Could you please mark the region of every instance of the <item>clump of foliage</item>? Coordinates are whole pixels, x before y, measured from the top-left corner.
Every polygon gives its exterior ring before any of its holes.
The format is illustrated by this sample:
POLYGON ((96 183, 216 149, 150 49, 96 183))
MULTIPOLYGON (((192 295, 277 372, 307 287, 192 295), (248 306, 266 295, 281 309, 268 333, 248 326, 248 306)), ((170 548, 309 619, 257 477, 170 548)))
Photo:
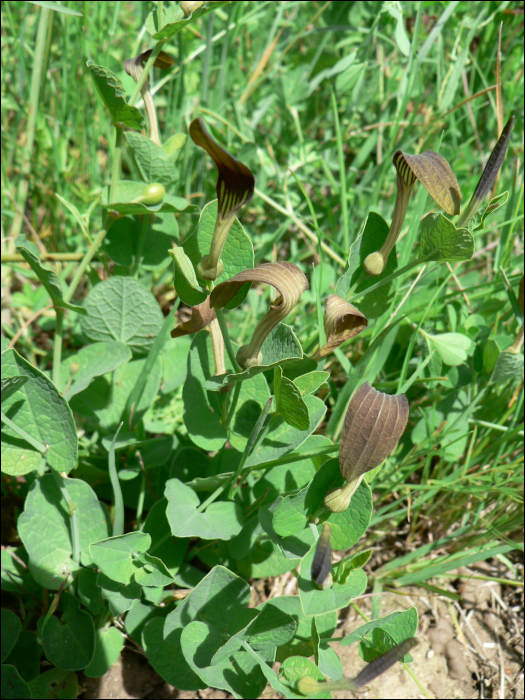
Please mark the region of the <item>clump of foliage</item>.
MULTIPOLYGON (((324 108, 333 109, 328 164, 312 159, 301 128, 301 109, 325 79, 350 96, 365 90, 366 63, 353 50, 329 67, 316 66, 326 44, 312 57, 306 82, 300 64, 281 77, 281 96, 264 95, 259 121, 277 98, 287 106, 298 138, 282 188, 285 207, 267 195, 269 159, 258 171, 254 131, 242 109, 255 90, 268 60, 266 51, 236 105, 238 126, 207 106, 210 61, 205 60, 201 112, 234 134, 228 148, 213 137, 203 116, 185 120, 188 126, 164 140, 160 108, 149 82, 153 66, 167 72, 173 86, 182 73, 184 36, 207 26, 206 57, 210 58, 215 15, 226 22, 225 57, 232 16, 234 34, 261 11, 226 2, 159 3, 144 21, 154 48, 122 61, 125 73, 88 59, 86 67, 115 140, 110 153, 110 183, 95 196, 87 188, 85 212, 63 194, 55 196, 82 236, 79 256, 63 269, 48 267, 47 252, 21 232, 18 216, 11 221, 13 251, 5 252, 13 273, 31 281, 22 293, 36 300, 39 324, 50 332, 53 347, 43 362, 34 343, 11 331, 2 348, 2 467, 5 488, 21 506, 15 526, 22 545, 3 550, 2 589, 31 605, 34 627, 26 630, 13 610, 1 610, 7 638, 2 679, 20 697, 45 697, 58 683, 67 697, 76 697, 76 670, 96 678, 104 674, 121 652, 126 635, 142 647, 155 670, 178 690, 221 688, 237 697, 258 698, 268 682, 286 697, 330 697, 330 690, 358 688, 399 660, 410 661, 419 619, 414 607, 382 617, 375 602, 372 619, 338 641, 344 646, 357 642, 368 667, 354 679, 344 678, 340 658, 331 646, 339 612, 366 591, 372 538, 366 533, 373 519, 398 527, 408 516, 402 493, 413 497, 412 534, 422 513, 431 518, 441 500, 441 528, 431 542, 374 570, 374 590, 423 582, 464 564, 515 550, 521 510, 499 483, 519 462, 519 421, 523 408, 523 276, 517 296, 513 227, 522 198, 518 188, 489 198, 511 140, 515 116, 503 124, 499 85, 499 137, 466 208, 461 203, 461 188, 470 189, 469 175, 432 149, 413 155, 400 148, 419 151, 418 126, 398 145, 401 123, 420 65, 451 13, 447 8, 417 55, 422 9, 418 10, 411 44, 396 3, 385 3, 402 54, 410 57, 388 149, 397 175, 391 226, 367 206, 360 227, 349 222, 350 195, 337 96, 329 83, 324 108), (475 268, 462 286, 451 263, 467 263, 488 239, 487 218, 505 205, 508 216, 497 242, 494 274, 487 283, 475 268), (250 607, 250 580, 294 573, 299 594, 279 596, 250 607), (216 195, 201 210, 193 202, 213 180, 207 157, 217 166, 216 195), (251 207, 258 196, 280 214, 277 223, 254 215, 251 207), (308 246, 285 236, 288 224, 288 216, 308 246), (493 494, 492 525, 484 521, 486 493, 493 494), (407 234, 401 239, 413 192, 418 193, 407 234), (445 213, 424 213, 427 193, 445 213), (93 231, 95 205, 103 212, 102 225, 93 231), (42 654, 55 668, 38 673, 42 654), (452 548, 444 558, 434 554, 449 542, 452 548), (321 212, 317 201, 335 198, 321 212), (339 559, 332 553, 357 548, 339 559), (146 118, 135 104, 140 94, 146 118), (319 188, 319 172, 329 184, 319 188)), ((361 172, 378 138, 354 157, 355 191, 378 193, 394 175, 390 165, 361 172)), ((51 9, 40 10, 35 63, 45 49, 51 9)), ((24 158, 18 200, 25 204, 31 166, 24 158)), ((441 102, 441 119, 452 106, 458 71, 441 102)), ((269 154, 289 148, 283 135, 266 141, 269 154)), ((38 107, 41 74, 33 69, 33 107, 38 107)), ((190 113, 179 80, 178 113, 190 113)), ((447 131, 433 147, 449 152, 447 131)))

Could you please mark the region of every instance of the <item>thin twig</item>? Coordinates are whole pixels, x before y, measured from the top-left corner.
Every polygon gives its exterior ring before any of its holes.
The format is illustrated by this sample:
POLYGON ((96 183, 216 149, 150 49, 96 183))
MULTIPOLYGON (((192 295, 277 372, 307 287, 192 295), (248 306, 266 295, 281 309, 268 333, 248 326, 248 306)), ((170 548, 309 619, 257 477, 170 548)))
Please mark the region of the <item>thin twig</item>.
POLYGON ((31 316, 19 329, 13 338, 8 345, 6 349, 10 349, 15 346, 23 332, 41 315, 47 311, 53 308, 53 304, 51 304, 41 309, 31 316))

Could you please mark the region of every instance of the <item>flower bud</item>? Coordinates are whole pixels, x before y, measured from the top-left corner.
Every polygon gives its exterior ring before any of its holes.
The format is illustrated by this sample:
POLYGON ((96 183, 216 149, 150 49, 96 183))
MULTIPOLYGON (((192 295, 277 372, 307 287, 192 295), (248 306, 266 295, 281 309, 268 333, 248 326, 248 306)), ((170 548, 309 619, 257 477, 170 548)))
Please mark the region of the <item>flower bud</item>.
POLYGON ((144 188, 140 195, 131 202, 134 203, 141 203, 150 206, 158 205, 162 202, 165 196, 165 189, 163 185, 158 183, 153 183, 144 188))

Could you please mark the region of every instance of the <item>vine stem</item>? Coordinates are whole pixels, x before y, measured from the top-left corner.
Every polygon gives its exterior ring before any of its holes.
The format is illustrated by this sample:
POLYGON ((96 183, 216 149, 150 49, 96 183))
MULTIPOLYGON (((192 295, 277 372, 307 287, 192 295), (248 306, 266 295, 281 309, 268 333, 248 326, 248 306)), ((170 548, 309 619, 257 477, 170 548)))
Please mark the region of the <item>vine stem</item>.
POLYGON ((238 373, 242 371, 241 367, 237 363, 236 359, 227 328, 225 318, 222 309, 215 309, 217 318, 223 337, 227 353, 235 372, 238 373))

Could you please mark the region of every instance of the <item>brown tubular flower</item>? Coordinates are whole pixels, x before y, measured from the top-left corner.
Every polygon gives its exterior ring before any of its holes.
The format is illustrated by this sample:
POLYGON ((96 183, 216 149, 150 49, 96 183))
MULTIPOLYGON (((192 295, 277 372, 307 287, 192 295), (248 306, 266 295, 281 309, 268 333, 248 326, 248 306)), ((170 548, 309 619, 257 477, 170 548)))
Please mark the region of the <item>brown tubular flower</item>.
POLYGON ((211 335, 215 366, 215 376, 226 374, 224 340, 214 310, 210 308, 210 301, 208 296, 205 301, 198 305, 191 308, 192 314, 189 320, 181 324, 171 331, 171 337, 175 338, 196 333, 208 327, 211 335))
POLYGON ((218 278, 224 269, 220 258, 227 236, 235 220, 237 211, 249 201, 253 195, 255 183, 254 177, 249 169, 220 146, 211 136, 207 130, 203 119, 200 117, 191 122, 189 133, 196 145, 204 149, 213 160, 219 171, 219 175, 216 188, 218 199, 218 214, 209 255, 205 255, 197 266, 200 276, 205 279, 214 280, 218 278))
POLYGON ((212 292, 210 298, 210 304, 212 308, 222 308, 231 300, 246 282, 258 282, 270 284, 278 291, 279 297, 270 304, 270 310, 257 325, 250 343, 240 348, 236 358, 241 367, 245 368, 262 364, 262 357, 261 348, 266 338, 276 325, 286 317, 299 301, 302 293, 308 289, 308 281, 304 274, 293 264, 285 262, 263 264, 255 268, 242 271, 230 279, 218 285, 212 292))
POLYGON ((177 338, 186 335, 194 334, 207 327, 215 317, 215 312, 210 306, 209 297, 207 297, 205 301, 198 305, 191 308, 192 315, 189 320, 179 325, 171 331, 171 338, 177 338))
POLYGON ((395 448, 406 428, 409 412, 408 402, 405 395, 389 395, 379 392, 366 381, 354 395, 349 404, 340 441, 339 464, 341 474, 347 483, 341 488, 333 489, 326 494, 324 501, 326 507, 333 512, 342 512, 347 508, 353 495, 367 472, 382 464, 395 448))
POLYGON ((382 273, 386 265, 387 261, 400 233, 406 214, 411 191, 416 180, 420 181, 437 204, 450 216, 459 214, 460 210, 461 194, 459 186, 450 166, 444 157, 432 151, 427 151, 419 155, 414 156, 398 151, 393 155, 393 163, 397 171, 397 191, 392 223, 387 237, 380 250, 369 254, 362 265, 368 274, 376 276, 382 273))
POLYGON ((324 324, 327 341, 325 345, 319 350, 319 356, 323 357, 327 355, 335 349, 346 340, 353 338, 363 331, 369 325, 366 317, 353 306, 337 295, 330 295, 326 300, 326 307, 324 324))
MULTIPOLYGON (((150 140, 160 146, 160 142, 157 117, 156 110, 150 90, 149 75, 141 90, 145 109, 150 129, 150 140)), ((138 83, 142 76, 143 72, 143 66, 150 57, 152 50, 148 50, 131 59, 127 59, 124 65, 126 73, 129 75, 138 83)), ((174 59, 167 53, 160 51, 153 65, 166 70, 175 64, 174 59)))

